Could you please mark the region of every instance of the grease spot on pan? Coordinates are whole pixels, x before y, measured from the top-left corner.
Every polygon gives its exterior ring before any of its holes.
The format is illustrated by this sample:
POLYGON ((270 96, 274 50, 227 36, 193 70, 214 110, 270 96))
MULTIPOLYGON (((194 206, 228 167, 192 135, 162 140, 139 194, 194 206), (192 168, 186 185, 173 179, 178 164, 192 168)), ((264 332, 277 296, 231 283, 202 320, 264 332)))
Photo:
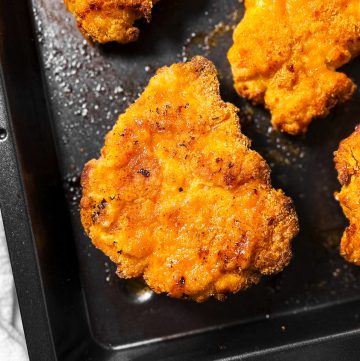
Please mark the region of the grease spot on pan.
POLYGON ((129 300, 135 303, 144 303, 148 301, 153 297, 154 293, 142 280, 136 279, 132 279, 130 280, 123 280, 119 282, 120 289, 126 296, 129 300))

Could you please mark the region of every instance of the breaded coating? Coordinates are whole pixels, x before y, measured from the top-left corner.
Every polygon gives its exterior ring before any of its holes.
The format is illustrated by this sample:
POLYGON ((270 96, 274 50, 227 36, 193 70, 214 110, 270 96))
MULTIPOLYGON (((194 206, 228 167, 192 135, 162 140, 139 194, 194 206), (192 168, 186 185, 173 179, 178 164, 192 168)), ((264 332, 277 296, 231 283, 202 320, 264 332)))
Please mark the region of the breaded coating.
POLYGON ((338 178, 342 186, 341 191, 335 194, 336 199, 340 202, 342 208, 346 216, 349 220, 350 225, 346 228, 341 241, 341 255, 348 261, 360 266, 360 125, 356 127, 353 134, 341 142, 338 150, 335 154, 335 162, 338 173, 338 178))
POLYGON ((137 40, 139 35, 139 29, 133 26, 133 23, 140 18, 144 18, 150 21, 152 8, 153 4, 157 1, 149 0, 64 0, 69 11, 74 15, 80 30, 85 37, 95 42, 102 43, 112 42, 127 43, 132 42, 137 40))
POLYGON ((246 97, 257 103, 264 103, 272 115, 272 124, 277 129, 292 134, 305 133, 313 118, 326 116, 337 103, 343 103, 352 97, 356 87, 352 80, 336 69, 345 64, 360 53, 360 0, 245 0, 246 14, 235 30, 233 37, 234 44, 229 51, 228 58, 232 68, 235 89, 240 96, 246 97))
POLYGON ((280 190, 273 189, 270 184, 269 167, 259 154, 249 149, 250 142, 240 131, 236 107, 220 99, 216 68, 210 61, 202 57, 196 57, 189 62, 161 68, 151 80, 140 98, 121 115, 114 127, 107 135, 100 158, 87 163, 82 174, 83 196, 81 202, 81 217, 84 228, 94 244, 116 263, 118 276, 126 278, 142 277, 155 292, 202 301, 211 296, 221 299, 227 293, 239 291, 258 281, 261 275, 279 272, 288 264, 291 256, 291 241, 298 229, 297 217, 290 199, 280 190))

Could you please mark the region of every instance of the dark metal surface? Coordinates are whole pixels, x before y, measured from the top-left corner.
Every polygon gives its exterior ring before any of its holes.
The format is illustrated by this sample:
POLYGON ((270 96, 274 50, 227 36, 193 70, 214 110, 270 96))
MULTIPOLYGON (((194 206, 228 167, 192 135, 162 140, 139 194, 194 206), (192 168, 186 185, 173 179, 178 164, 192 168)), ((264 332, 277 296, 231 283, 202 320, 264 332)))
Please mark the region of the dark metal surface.
MULTIPOLYGON (((236 0, 216 1, 164 0, 155 6, 151 24, 140 23, 142 33, 138 43, 125 45, 90 46, 77 31, 73 20, 59 0, 33 0, 33 14, 27 1, 0 0, 0 57, 5 98, 0 100, 0 128, 7 130, 8 137, 0 142, 1 162, 0 197, 30 355, 33 360, 116 360, 191 360, 228 359, 305 360, 309 359, 356 360, 359 353, 360 307, 359 281, 360 269, 345 262, 338 254, 339 239, 346 223, 333 194, 339 187, 333 165, 332 154, 341 139, 349 135, 360 118, 360 93, 356 94, 351 102, 335 109, 327 119, 315 121, 306 137, 296 138, 270 131, 269 114, 260 107, 254 107, 234 94, 229 68, 225 54, 231 43, 232 26, 242 18, 243 6, 236 0), (283 188, 294 200, 301 223, 301 232, 294 242, 294 257, 289 267, 279 275, 263 279, 259 285, 222 303, 211 301, 199 304, 153 295, 136 284, 119 280, 114 274, 112 265, 101 253, 93 248, 83 232, 79 221, 78 204, 80 195, 79 176, 85 161, 98 156, 104 136, 124 109, 136 99, 157 67, 187 59, 198 54, 208 56, 218 66, 223 98, 240 106, 243 132, 253 140, 253 147, 270 162, 274 186, 283 188)), ((355 60, 343 70, 360 84, 360 62, 355 60)))

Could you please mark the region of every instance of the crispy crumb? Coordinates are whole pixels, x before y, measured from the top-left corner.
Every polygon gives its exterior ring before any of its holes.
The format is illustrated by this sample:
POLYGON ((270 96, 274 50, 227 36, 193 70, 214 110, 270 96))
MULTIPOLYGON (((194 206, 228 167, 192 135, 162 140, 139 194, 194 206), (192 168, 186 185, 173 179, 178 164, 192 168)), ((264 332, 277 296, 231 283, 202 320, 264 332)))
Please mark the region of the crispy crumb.
POLYGON ((346 216, 349 220, 350 224, 346 229, 342 237, 340 250, 343 257, 347 260, 360 266, 360 234, 359 230, 360 224, 360 206, 359 202, 360 182, 359 168, 360 152, 360 128, 358 125, 354 133, 340 143, 339 149, 335 154, 335 162, 338 173, 338 179, 342 186, 341 191, 335 194, 335 198, 339 201, 342 208, 346 216))
POLYGON ((227 293, 238 292, 259 281, 261 275, 279 272, 287 265, 291 257, 291 241, 298 229, 297 218, 291 201, 282 191, 271 188, 269 167, 259 154, 249 149, 250 142, 240 131, 237 109, 231 104, 223 102, 220 97, 216 70, 213 64, 203 57, 196 57, 189 62, 161 68, 151 80, 140 98, 121 115, 114 127, 108 134, 100 158, 87 163, 82 174, 83 196, 81 202, 81 217, 84 228, 94 244, 117 264, 117 272, 120 277, 129 278, 143 276, 146 282, 155 292, 202 301, 212 296, 222 300, 227 293))
POLYGON ((111 42, 128 43, 137 40, 139 35, 139 29, 133 25, 137 19, 144 18, 150 21, 152 8, 156 1, 150 0, 64 0, 68 9, 74 16, 78 26, 83 35, 95 42, 102 43, 111 42))
POLYGON ((232 68, 235 88, 239 95, 250 99, 257 103, 263 103, 271 111, 273 127, 292 134, 305 133, 313 118, 326 116, 335 105, 346 101, 352 96, 356 87, 352 80, 343 73, 335 71, 360 53, 360 2, 356 0, 314 0, 310 1, 296 0, 245 0, 246 15, 235 30, 233 37, 234 43, 228 54, 228 58, 232 68))

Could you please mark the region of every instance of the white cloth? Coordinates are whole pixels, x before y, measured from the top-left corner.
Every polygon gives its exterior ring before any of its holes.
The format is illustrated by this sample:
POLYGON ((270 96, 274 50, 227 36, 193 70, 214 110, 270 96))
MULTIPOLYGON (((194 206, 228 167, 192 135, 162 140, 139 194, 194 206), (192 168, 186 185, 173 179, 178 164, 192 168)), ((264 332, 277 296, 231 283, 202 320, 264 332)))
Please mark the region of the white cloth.
POLYGON ((1 214, 0 211, 0 360, 13 361, 29 361, 22 325, 14 284, 5 236, 1 214))

